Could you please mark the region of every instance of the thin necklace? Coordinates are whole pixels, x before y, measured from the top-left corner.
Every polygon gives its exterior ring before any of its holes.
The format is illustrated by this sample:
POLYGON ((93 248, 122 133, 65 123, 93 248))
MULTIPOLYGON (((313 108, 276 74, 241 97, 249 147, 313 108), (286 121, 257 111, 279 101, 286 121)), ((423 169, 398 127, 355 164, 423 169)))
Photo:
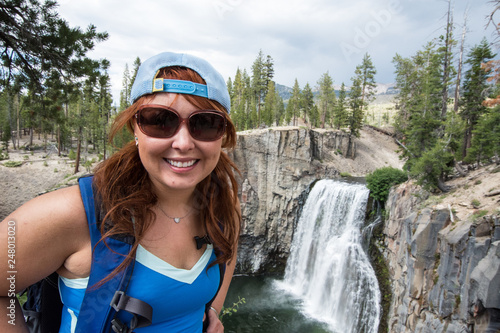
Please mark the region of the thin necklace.
POLYGON ((192 210, 190 209, 187 214, 181 217, 174 217, 170 216, 162 209, 160 205, 157 205, 161 212, 167 217, 173 220, 174 220, 174 222, 178 224, 181 220, 182 219, 186 217, 191 214, 192 210))

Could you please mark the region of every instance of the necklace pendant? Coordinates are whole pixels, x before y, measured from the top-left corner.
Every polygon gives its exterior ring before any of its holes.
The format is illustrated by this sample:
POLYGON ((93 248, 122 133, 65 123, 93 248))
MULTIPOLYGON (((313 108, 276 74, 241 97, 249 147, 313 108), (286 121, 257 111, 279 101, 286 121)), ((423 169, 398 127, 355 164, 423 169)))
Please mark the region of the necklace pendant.
POLYGON ((173 219, 175 223, 179 223, 181 219, 178 217, 177 217, 173 218, 173 219))

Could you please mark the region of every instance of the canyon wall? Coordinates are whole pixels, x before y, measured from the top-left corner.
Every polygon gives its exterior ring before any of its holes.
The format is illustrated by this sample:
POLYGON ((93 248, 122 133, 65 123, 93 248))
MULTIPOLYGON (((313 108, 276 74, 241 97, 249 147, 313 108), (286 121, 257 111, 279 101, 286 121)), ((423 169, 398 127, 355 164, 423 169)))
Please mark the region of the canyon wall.
POLYGON ((248 274, 283 272, 288 256, 294 230, 311 185, 318 179, 340 178, 340 172, 348 173, 352 176, 363 176, 377 168, 390 165, 398 167, 399 160, 395 151, 397 147, 388 136, 369 129, 362 130, 361 137, 350 142, 348 134, 341 131, 289 127, 285 128, 272 128, 238 133, 237 148, 229 153, 242 173, 239 178, 242 215, 243 223, 236 272, 248 274), (348 151, 352 152, 356 158, 346 158, 348 151))
MULTIPOLYGON (((389 327, 391 332, 473 332, 498 332, 485 330, 491 318, 482 318, 481 314, 486 315, 492 313, 496 315, 500 308, 500 218, 493 215, 460 220, 455 219, 450 208, 440 204, 428 206, 425 201, 429 194, 411 183, 405 183, 391 191, 386 207, 389 212, 389 217, 384 226, 384 241, 377 245, 382 249, 388 263, 393 288, 393 298, 389 315, 389 327), (472 314, 474 304, 479 304, 478 299, 486 309, 475 318, 472 314)), ((492 322, 489 326, 498 325, 492 322)))
MULTIPOLYGON (((471 315, 472 305, 481 301, 484 306, 484 313, 496 315, 500 308, 500 221, 498 216, 488 216, 472 219, 456 219, 447 205, 430 205, 426 200, 429 194, 411 183, 406 183, 392 190, 386 206, 388 217, 383 228, 383 236, 377 245, 381 249, 389 268, 393 297, 388 317, 389 332, 472 332, 474 322, 474 332, 486 332, 488 317, 481 323, 471 315)), ((238 133, 238 145, 230 154, 242 172, 239 181, 243 223, 236 272, 244 274, 283 273, 297 221, 312 184, 319 179, 340 178, 340 173, 347 173, 353 176, 364 176, 378 168, 389 166, 401 168, 402 164, 396 152, 397 147, 389 136, 364 128, 359 138, 350 143, 348 134, 338 131, 301 128, 273 128, 256 131, 238 133), (349 144, 355 158, 348 158, 349 144)))

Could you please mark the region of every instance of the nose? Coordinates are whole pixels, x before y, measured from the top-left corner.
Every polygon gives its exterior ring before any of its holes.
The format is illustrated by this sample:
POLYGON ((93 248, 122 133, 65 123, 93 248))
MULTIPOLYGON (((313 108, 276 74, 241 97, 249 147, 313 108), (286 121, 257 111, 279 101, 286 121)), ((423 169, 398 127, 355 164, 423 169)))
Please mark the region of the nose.
POLYGON ((186 151, 191 149, 194 148, 194 141, 190 134, 187 126, 187 122, 182 121, 184 122, 181 122, 180 127, 178 131, 173 137, 172 148, 178 149, 182 151, 186 151))

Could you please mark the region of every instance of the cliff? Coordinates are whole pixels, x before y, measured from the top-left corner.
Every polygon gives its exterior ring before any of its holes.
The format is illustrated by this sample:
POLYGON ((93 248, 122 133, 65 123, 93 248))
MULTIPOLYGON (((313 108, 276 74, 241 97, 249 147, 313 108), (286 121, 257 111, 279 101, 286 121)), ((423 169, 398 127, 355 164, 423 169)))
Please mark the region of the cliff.
MULTIPOLYGON (((469 332, 475 323, 475 332, 482 332, 500 308, 500 227, 498 197, 487 197, 500 189, 500 173, 481 169, 468 177, 448 182, 454 187, 453 194, 437 198, 408 182, 392 190, 387 204, 388 218, 383 228, 383 236, 378 244, 388 265, 393 297, 388 315, 389 332, 469 332), (472 304, 476 304, 477 317, 471 316, 472 304), (482 201, 477 205, 470 202, 482 201)), ((375 169, 386 166, 402 167, 396 152, 397 147, 390 137, 365 127, 360 138, 353 141, 350 150, 356 153, 354 158, 347 158, 349 139, 347 134, 340 131, 311 130, 304 128, 272 128, 256 131, 238 133, 238 146, 230 154, 242 172, 239 182, 243 224, 236 272, 250 274, 283 272, 297 221, 311 185, 318 179, 339 178, 341 173, 349 172, 353 176, 364 176, 375 169)))
POLYGON ((293 233, 303 205, 312 183, 319 179, 339 178, 342 171, 354 176, 363 176, 378 168, 390 165, 398 168, 401 164, 395 152, 397 148, 390 137, 367 128, 363 129, 360 138, 349 143, 349 135, 341 131, 289 127, 285 128, 274 128, 238 133, 237 147, 230 154, 243 175, 239 178, 241 204, 243 223, 236 272, 241 273, 254 274, 266 272, 283 272, 288 256, 293 233), (346 158, 348 151, 354 152, 355 158, 346 158))
MULTIPOLYGON (((455 204, 438 202, 422 189, 410 183, 405 183, 391 191, 386 207, 389 213, 384 228, 384 241, 379 244, 387 260, 390 272, 393 295, 389 317, 389 332, 471 332, 475 323, 474 332, 496 332, 496 330, 486 331, 489 322, 494 325, 494 317, 500 310, 500 223, 497 199, 479 198, 488 204, 496 205, 496 210, 476 210, 468 204, 455 200, 455 204), (466 215, 462 212, 462 219, 457 218, 455 207, 468 205, 472 214, 466 215), (480 216, 487 213, 491 215, 480 216)), ((480 181, 470 182, 464 179, 465 187, 484 184, 480 181)), ((488 182, 486 186, 493 189, 500 183, 488 182)), ((460 197, 458 192, 448 197, 460 197)), ((467 192, 478 193, 473 188, 467 192)), ((486 175, 488 181, 493 180, 486 175)))

